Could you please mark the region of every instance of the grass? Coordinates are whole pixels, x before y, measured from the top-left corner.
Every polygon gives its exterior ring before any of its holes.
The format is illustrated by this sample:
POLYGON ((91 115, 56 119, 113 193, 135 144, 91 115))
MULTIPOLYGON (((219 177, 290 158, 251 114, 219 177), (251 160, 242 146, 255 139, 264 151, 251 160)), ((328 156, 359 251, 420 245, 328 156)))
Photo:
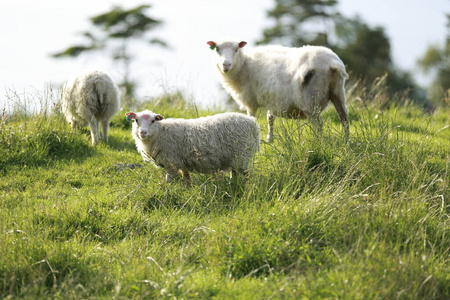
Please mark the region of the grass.
MULTIPOLYGON (((34 299, 44 298, 91 299, 107 298, 128 299, 166 298, 189 299, 446 299, 450 296, 449 240, 450 119, 448 109, 427 114, 412 106, 386 108, 382 109, 353 99, 351 103, 351 141, 344 143, 339 122, 333 109, 324 112, 325 128, 323 135, 314 136, 308 124, 300 121, 276 119, 274 144, 263 143, 248 177, 238 176, 231 179, 225 174, 206 175, 194 174, 190 186, 179 180, 170 185, 164 182, 164 171, 143 163, 131 138, 129 123, 124 122, 123 112, 113 119, 109 145, 90 146, 89 130, 73 134, 61 115, 52 113, 2 115, 0 127, 0 297, 34 299), (140 163, 143 167, 134 169, 117 168, 116 164, 140 163)), ((153 110, 167 117, 195 117, 212 113, 195 109, 183 103, 178 106, 161 101, 153 110)), ((259 121, 265 137, 267 123, 262 116, 259 121)))

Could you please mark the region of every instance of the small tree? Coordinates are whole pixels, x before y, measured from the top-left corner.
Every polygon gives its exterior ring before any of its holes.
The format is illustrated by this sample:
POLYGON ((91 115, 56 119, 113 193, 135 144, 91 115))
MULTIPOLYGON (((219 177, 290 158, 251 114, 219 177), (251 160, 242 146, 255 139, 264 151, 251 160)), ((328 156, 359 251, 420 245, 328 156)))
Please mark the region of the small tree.
MULTIPOLYGON (((145 40, 145 34, 149 31, 161 25, 163 21, 152 18, 144 13, 151 5, 142 5, 132 9, 125 10, 120 7, 114 7, 111 11, 89 18, 94 28, 92 31, 82 32, 82 35, 88 40, 85 44, 72 46, 61 52, 51 55, 55 58, 68 57, 76 57, 83 53, 98 50, 110 49, 111 51, 113 60, 120 62, 123 66, 123 79, 120 85, 125 88, 125 99, 128 103, 134 96, 136 87, 136 83, 130 79, 130 66, 133 58, 129 50, 130 40, 145 40)), ((154 38, 146 41, 151 44, 167 47, 167 45, 162 39, 154 38)))

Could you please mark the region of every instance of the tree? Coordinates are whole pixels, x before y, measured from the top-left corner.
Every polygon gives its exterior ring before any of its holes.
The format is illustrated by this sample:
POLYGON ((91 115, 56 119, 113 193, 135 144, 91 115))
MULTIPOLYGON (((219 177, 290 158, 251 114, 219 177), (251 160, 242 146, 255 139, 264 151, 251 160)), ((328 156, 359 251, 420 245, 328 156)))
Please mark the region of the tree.
POLYGON ((260 44, 265 44, 270 42, 274 42, 289 46, 298 47, 309 44, 329 46, 329 31, 335 19, 340 17, 335 8, 338 0, 275 0, 275 7, 267 12, 267 16, 275 20, 275 26, 263 30, 263 38, 257 42, 260 44), (319 28, 314 30, 311 28, 319 28))
POLYGON ((381 76, 389 70, 392 62, 390 52, 390 43, 384 32, 384 28, 378 27, 373 29, 363 23, 359 20, 351 20, 352 37, 347 39, 346 43, 341 47, 336 47, 335 50, 348 67, 352 73, 352 75, 363 79, 368 82, 372 82, 376 78, 381 76))
MULTIPOLYGON (((90 18, 91 23, 95 28, 91 31, 81 33, 87 39, 87 43, 83 45, 74 45, 61 52, 51 55, 55 58, 68 57, 76 57, 83 53, 98 50, 111 49, 113 60, 121 62, 124 71, 123 80, 120 85, 125 88, 125 96, 127 101, 133 97, 135 93, 136 83, 130 79, 130 66, 133 58, 129 50, 130 40, 145 40, 145 34, 149 31, 161 25, 163 21, 152 18, 145 14, 146 10, 152 6, 149 5, 142 5, 135 8, 125 10, 120 7, 115 7, 110 11, 90 18)), ((162 39, 154 38, 146 41, 151 44, 166 47, 168 46, 162 39)))
POLYGON ((447 35, 445 45, 441 47, 440 45, 429 46, 423 57, 418 60, 417 64, 425 74, 434 72, 435 77, 431 86, 429 89, 429 96, 434 105, 441 106, 443 105, 450 106, 450 13, 447 17, 447 35))
POLYGON ((367 83, 371 83, 385 74, 389 73, 386 83, 391 93, 403 90, 411 90, 410 96, 415 98, 414 91, 417 88, 409 73, 397 69, 394 65, 391 56, 391 49, 389 39, 385 33, 384 28, 378 26, 373 28, 363 22, 358 16, 352 19, 342 19, 336 25, 336 34, 338 42, 334 49, 347 66, 353 77, 360 79, 367 83))

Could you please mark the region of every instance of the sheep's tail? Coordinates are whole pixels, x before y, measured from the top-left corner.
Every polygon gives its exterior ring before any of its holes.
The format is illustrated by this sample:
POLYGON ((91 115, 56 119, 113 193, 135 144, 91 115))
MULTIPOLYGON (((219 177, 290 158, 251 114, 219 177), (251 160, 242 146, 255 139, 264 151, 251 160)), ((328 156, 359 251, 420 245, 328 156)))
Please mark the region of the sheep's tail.
MULTIPOLYGON (((317 76, 317 72, 321 73, 324 72, 328 72, 327 69, 317 69, 317 70, 313 68, 302 68, 300 71, 301 83, 303 87, 306 87, 310 82, 314 80, 315 76, 317 76)), ((329 67, 329 71, 331 76, 336 75, 334 74, 339 74, 340 78, 344 80, 345 80, 349 78, 349 76, 346 72, 345 67, 342 62, 334 60, 330 62, 329 67)))
POLYGON ((341 77, 341 78, 345 80, 349 78, 349 76, 346 72, 345 67, 342 63, 334 61, 333 61, 330 66, 330 71, 333 73, 339 73, 341 77))
POLYGON ((105 113, 108 108, 106 104, 107 104, 108 101, 106 92, 108 87, 106 85, 105 87, 105 82, 101 80, 96 80, 96 81, 93 86, 93 91, 90 95, 98 113, 102 115, 105 113))
POLYGON ((104 83, 100 80, 99 80, 95 82, 94 87, 94 93, 92 93, 96 96, 97 100, 97 104, 101 106, 104 104, 105 100, 104 90, 105 90, 103 86, 104 83))

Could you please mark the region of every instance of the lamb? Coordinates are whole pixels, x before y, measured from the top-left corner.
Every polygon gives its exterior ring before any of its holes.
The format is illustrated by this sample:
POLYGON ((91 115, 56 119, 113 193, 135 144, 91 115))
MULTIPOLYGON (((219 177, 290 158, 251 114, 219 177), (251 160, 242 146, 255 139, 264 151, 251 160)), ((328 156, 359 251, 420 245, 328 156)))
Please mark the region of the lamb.
POLYGON ((185 180, 190 181, 189 172, 212 173, 219 170, 246 173, 251 159, 259 149, 260 143, 260 130, 255 118, 238 113, 226 113, 195 119, 176 119, 172 118, 166 119, 160 115, 148 110, 137 113, 130 112, 125 115, 128 121, 134 120, 132 127, 132 134, 138 150, 145 161, 151 162, 158 167, 162 167, 167 171, 166 182, 171 183, 181 169, 185 180))
POLYGON ((280 117, 308 119, 317 131, 322 131, 323 122, 321 113, 331 100, 340 118, 347 141, 349 136, 349 123, 344 86, 347 75, 344 64, 338 56, 328 48, 316 46, 306 46, 298 48, 291 48, 275 45, 261 46, 246 51, 242 49, 247 43, 244 41, 238 42, 227 40, 219 42, 208 41, 211 50, 216 50, 215 63, 220 75, 221 84, 241 107, 246 109, 248 115, 255 116, 260 107, 267 107, 268 134, 267 138, 269 142, 273 141, 273 125, 276 116, 280 117))
POLYGON ((62 110, 67 120, 73 129, 74 128, 89 125, 93 145, 99 144, 100 129, 99 123, 102 122, 102 140, 107 143, 108 142, 109 124, 112 117, 119 111, 120 105, 118 88, 113 82, 109 75, 101 71, 93 71, 75 78, 73 82, 67 82, 63 89, 62 100, 62 110))

